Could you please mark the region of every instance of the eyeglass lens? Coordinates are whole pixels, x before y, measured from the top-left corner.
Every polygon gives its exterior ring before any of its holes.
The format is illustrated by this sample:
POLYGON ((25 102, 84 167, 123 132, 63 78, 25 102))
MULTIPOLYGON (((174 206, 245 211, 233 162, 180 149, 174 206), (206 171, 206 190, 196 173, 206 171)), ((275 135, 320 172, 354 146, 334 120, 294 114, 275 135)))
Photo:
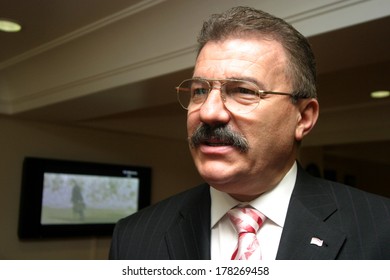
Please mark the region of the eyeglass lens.
MULTIPOLYGON (((257 107, 260 101, 259 90, 255 84, 247 81, 222 81, 220 88, 222 100, 229 111, 236 113, 246 113, 251 111, 257 107)), ((199 109, 206 100, 212 89, 218 89, 217 86, 212 87, 209 81, 203 80, 192 79, 183 81, 177 89, 179 102, 185 109, 192 110, 199 109)))

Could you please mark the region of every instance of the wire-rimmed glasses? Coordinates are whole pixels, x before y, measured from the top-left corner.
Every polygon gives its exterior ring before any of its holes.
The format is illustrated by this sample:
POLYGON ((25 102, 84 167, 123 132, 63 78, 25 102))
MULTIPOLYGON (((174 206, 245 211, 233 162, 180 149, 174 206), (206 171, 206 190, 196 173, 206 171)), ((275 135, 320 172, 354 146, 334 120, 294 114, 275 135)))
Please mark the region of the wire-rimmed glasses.
POLYGON ((284 95, 295 97, 293 93, 288 93, 269 91, 260 90, 256 84, 250 81, 234 79, 223 79, 225 80, 192 78, 193 79, 187 79, 183 81, 176 87, 178 100, 183 108, 190 111, 199 109, 206 100, 210 92, 214 89, 220 89, 221 98, 226 108, 231 112, 237 114, 245 114, 250 112, 257 108, 263 95, 269 94, 284 95), (220 83, 220 88, 213 85, 216 82, 220 83))

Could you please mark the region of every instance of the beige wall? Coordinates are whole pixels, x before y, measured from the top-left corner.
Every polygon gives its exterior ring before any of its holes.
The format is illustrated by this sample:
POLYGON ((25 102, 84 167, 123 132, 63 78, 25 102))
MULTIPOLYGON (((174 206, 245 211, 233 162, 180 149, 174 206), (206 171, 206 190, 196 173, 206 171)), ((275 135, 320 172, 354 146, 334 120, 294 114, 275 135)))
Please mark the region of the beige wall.
POLYGON ((106 259, 109 247, 110 238, 94 238, 66 239, 31 241, 18 241, 17 231, 22 164, 23 158, 29 156, 111 163, 150 166, 153 172, 152 183, 152 201, 155 202, 175 193, 195 185, 201 181, 195 170, 185 141, 176 141, 128 135, 90 129, 86 129, 35 122, 17 120, 0 116, 0 129, 1 133, 0 142, 1 151, 0 172, 0 219, 1 223, 0 238, 0 259, 106 259))
POLYGON ((390 181, 390 165, 385 163, 364 161, 336 156, 329 155, 324 157, 324 169, 334 171, 336 176, 337 181, 351 185, 355 187, 366 191, 384 196, 390 197, 389 183, 390 181), (348 181, 348 177, 353 180, 348 181))
MULTIPOLYGON (((302 147, 300 151, 299 161, 305 169, 310 164, 315 164, 319 169, 322 177, 326 178, 326 171, 331 171, 336 177, 331 179, 366 191, 384 196, 390 197, 389 180, 390 182, 390 166, 387 161, 380 162, 381 156, 382 155, 374 154, 372 158, 359 158, 358 154, 364 154, 363 147, 374 146, 388 145, 388 142, 371 142, 373 143, 361 144, 361 150, 356 149, 355 154, 341 153, 340 149, 348 150, 348 148, 354 144, 345 145, 302 147), (334 154, 335 146, 338 153, 334 154)), ((389 153, 383 149, 383 153, 385 156, 389 153)))

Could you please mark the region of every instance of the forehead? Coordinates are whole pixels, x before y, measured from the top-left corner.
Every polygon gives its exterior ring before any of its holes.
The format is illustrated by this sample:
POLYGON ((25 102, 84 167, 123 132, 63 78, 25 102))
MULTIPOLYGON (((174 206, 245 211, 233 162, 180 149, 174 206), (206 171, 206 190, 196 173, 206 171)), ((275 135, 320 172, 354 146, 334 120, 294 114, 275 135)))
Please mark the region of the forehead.
POLYGON ((197 58, 194 72, 194 76, 213 78, 236 78, 244 76, 251 76, 277 70, 285 70, 287 61, 285 51, 281 44, 277 41, 273 40, 260 39, 255 37, 248 37, 250 38, 228 39, 223 41, 209 42, 203 47, 197 58))

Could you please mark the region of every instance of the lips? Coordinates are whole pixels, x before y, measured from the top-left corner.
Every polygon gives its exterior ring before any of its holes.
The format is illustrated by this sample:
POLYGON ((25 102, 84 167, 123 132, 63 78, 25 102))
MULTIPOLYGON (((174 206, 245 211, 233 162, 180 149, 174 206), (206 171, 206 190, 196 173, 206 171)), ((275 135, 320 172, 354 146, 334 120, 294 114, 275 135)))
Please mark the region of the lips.
POLYGON ((214 147, 223 146, 230 146, 232 145, 231 141, 225 141, 220 139, 214 138, 210 139, 208 139, 204 141, 202 141, 204 145, 211 146, 216 146, 214 147))

